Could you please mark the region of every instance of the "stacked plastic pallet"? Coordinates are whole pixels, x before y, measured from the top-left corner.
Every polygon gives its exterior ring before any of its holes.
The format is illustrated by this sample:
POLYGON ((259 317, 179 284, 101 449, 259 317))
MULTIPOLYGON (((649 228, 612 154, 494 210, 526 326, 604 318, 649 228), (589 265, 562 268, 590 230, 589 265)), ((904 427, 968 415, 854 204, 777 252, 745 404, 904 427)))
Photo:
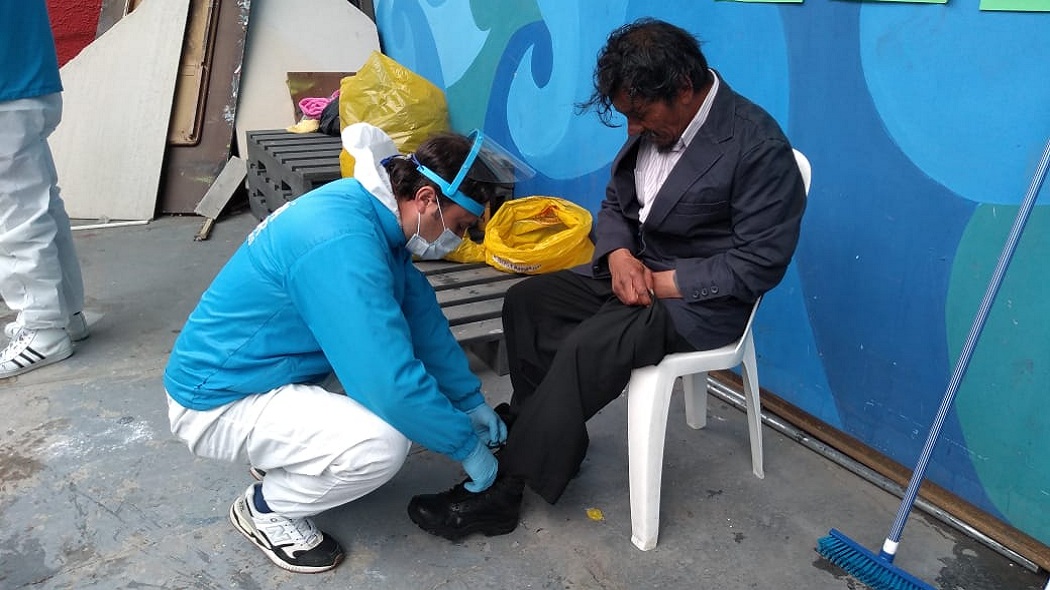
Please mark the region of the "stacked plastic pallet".
POLYGON ((261 220, 286 203, 317 187, 340 177, 339 156, 341 145, 339 138, 318 133, 297 134, 282 130, 260 130, 247 132, 247 177, 249 206, 254 215, 261 220))

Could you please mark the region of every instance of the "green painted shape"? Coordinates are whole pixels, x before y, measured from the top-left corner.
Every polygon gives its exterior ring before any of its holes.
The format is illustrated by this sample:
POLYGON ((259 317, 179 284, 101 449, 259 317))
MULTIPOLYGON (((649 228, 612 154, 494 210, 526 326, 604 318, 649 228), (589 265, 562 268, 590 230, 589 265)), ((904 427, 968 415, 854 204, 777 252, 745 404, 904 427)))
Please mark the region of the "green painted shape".
POLYGON ((462 77, 445 90, 450 112, 450 123, 453 129, 464 133, 483 127, 496 68, 505 50, 510 37, 522 26, 540 20, 542 16, 535 0, 471 0, 470 5, 475 24, 479 30, 488 31, 486 40, 474 61, 464 73, 462 77))
MULTIPOLYGON (((1050 292, 1046 270, 1050 254, 1050 207, 1034 207, 996 298, 954 403, 964 433, 966 449, 986 494, 1009 523, 1045 544, 1050 544, 1050 462, 1046 454, 1050 446, 1050 406, 1046 392, 1050 386, 1050 292)), ((1019 207, 987 204, 978 207, 962 237, 952 271, 946 305, 946 321, 949 349, 953 363, 958 357, 1019 207)))

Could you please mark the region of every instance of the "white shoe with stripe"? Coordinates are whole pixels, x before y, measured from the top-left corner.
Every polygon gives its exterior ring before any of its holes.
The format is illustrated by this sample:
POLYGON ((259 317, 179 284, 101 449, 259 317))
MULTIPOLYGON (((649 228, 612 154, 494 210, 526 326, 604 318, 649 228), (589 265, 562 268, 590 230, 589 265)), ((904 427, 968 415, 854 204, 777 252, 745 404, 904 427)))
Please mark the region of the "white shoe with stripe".
POLYGON ((73 354, 73 346, 71 338, 65 329, 58 328, 34 330, 23 328, 16 333, 14 337, 0 354, 0 379, 11 377, 63 360, 67 358, 73 354))

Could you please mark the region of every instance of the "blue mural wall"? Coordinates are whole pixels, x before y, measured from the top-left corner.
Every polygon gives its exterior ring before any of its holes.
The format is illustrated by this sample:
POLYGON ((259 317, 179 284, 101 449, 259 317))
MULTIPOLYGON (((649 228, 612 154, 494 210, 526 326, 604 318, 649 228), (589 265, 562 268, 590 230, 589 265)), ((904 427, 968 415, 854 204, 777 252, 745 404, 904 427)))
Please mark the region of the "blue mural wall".
MULTIPOLYGON (((610 30, 644 15, 668 20, 698 34, 710 62, 732 87, 766 108, 813 163, 813 183, 799 250, 785 281, 764 300, 756 326, 762 386, 905 465, 914 465, 977 307, 1050 132, 1050 13, 979 12, 977 0, 953 0, 947 5, 808 0, 803 4, 760 4, 713 1, 619 0, 376 0, 377 18, 384 51, 447 91, 452 126, 463 133, 478 126, 513 148, 540 173, 518 193, 562 195, 596 212, 612 161, 625 136, 624 128, 604 128, 593 114, 576 114, 573 104, 589 96, 595 56, 610 30)), ((1042 451, 1050 447, 1045 391, 1050 377, 1050 301, 1042 274, 1050 249, 1050 188, 1044 186, 935 452, 928 477, 1004 521, 1050 545, 1050 463, 1042 451)))

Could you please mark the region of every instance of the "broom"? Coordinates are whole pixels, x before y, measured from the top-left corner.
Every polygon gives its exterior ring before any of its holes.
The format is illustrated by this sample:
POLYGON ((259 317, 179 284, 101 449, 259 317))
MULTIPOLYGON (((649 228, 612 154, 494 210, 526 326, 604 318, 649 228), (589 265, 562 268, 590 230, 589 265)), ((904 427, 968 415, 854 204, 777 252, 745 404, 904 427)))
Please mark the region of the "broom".
POLYGON ((1021 205, 952 374, 944 396, 898 510, 893 524, 878 556, 835 529, 831 529, 828 535, 818 540, 817 549, 824 558, 875 590, 934 590, 931 586, 892 564, 906 520, 915 501, 933 450, 954 397, 972 356, 978 339, 1040 189, 1050 163, 1050 138, 1047 144, 1028 191, 1021 205))

